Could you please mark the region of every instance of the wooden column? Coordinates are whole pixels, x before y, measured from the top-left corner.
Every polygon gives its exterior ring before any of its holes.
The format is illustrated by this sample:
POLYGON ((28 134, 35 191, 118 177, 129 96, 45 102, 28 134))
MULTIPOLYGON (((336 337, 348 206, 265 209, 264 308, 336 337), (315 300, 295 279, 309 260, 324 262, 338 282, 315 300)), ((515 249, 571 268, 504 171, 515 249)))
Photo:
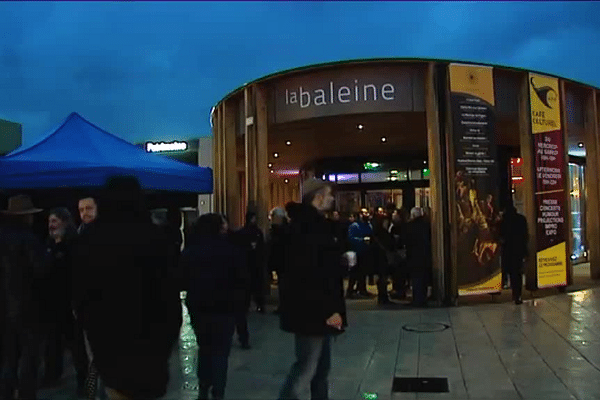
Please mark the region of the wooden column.
POLYGON ((226 126, 225 115, 225 105, 223 101, 219 107, 220 111, 220 134, 219 145, 220 167, 220 196, 221 198, 220 213, 225 214, 227 213, 227 196, 226 189, 227 169, 226 158, 225 135, 226 126))
POLYGON ((257 85, 254 90, 255 98, 255 108, 256 114, 255 118, 256 134, 256 165, 255 169, 256 189, 257 219, 259 227, 265 232, 268 230, 269 223, 268 218, 270 193, 269 180, 270 171, 268 167, 268 119, 267 108, 268 98, 267 89, 262 85, 257 85))
POLYGON ((428 154, 430 173, 431 219, 432 263, 433 277, 433 291, 435 302, 439 305, 444 304, 446 290, 445 279, 445 269, 446 265, 445 252, 445 241, 451 239, 445 236, 444 222, 447 218, 446 202, 443 195, 445 190, 444 183, 443 162, 444 143, 440 128, 439 98, 436 88, 437 77, 435 63, 431 62, 427 64, 425 78, 425 102, 427 130, 428 154))
POLYGON ((226 100, 223 104, 223 110, 222 114, 223 126, 224 169, 224 178, 225 206, 224 211, 229 219, 231 225, 234 229, 243 225, 243 220, 240 208, 241 197, 238 172, 237 171, 236 127, 237 109, 237 104, 231 100, 226 100))
POLYGON ((521 159, 523 159, 522 170, 523 182, 522 186, 524 203, 524 215, 527 220, 529 236, 528 251, 529 257, 527 257, 525 264, 525 270, 526 280, 525 285, 528 290, 533 290, 537 289, 536 269, 536 255, 537 251, 536 242, 536 220, 535 189, 534 180, 535 176, 534 163, 535 162, 531 126, 531 117, 529 93, 529 80, 528 73, 523 73, 521 78, 519 100, 519 122, 521 159))
POLYGON ((214 212, 218 213, 222 212, 221 205, 222 194, 221 191, 221 168, 222 170, 220 148, 221 133, 220 110, 220 105, 215 108, 213 119, 213 176, 214 212))
POLYGON ((247 86, 244 90, 245 118, 245 169, 246 191, 245 195, 247 203, 248 210, 255 210, 257 205, 257 173, 256 168, 257 164, 256 145, 256 128, 255 113, 254 90, 254 86, 247 86))
POLYGON ((563 187, 564 191, 565 203, 563 212, 564 218, 564 222, 566 249, 567 277, 567 286, 571 285, 573 281, 573 265, 571 257, 572 252, 571 229, 572 225, 571 206, 570 184, 569 183, 570 176, 568 164, 569 157, 568 150, 568 134, 569 130, 568 115, 566 99, 566 88, 565 81, 561 79, 559 81, 561 114, 562 136, 564 151, 563 187))
POLYGON ((595 89, 587 89, 587 95, 585 101, 584 138, 586 153, 585 176, 584 186, 585 190, 586 224, 586 240, 588 247, 588 259, 590 263, 590 275, 592 279, 600 279, 600 212, 600 185, 597 178, 600 174, 600 153, 598 106, 597 98, 595 89))

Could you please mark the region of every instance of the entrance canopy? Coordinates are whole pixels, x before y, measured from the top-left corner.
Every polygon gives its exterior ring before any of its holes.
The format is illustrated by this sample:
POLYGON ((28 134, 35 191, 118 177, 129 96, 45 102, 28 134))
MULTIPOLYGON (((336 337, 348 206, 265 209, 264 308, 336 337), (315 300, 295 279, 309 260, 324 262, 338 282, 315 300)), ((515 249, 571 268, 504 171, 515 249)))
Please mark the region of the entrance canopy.
POLYGON ((212 193, 213 185, 211 168, 193 166, 155 154, 147 153, 142 149, 123 140, 95 126, 76 113, 72 113, 61 125, 39 142, 27 148, 20 148, 0 159, 0 188, 7 189, 89 188, 103 186, 110 176, 119 175, 135 176, 143 189, 199 193, 212 193))

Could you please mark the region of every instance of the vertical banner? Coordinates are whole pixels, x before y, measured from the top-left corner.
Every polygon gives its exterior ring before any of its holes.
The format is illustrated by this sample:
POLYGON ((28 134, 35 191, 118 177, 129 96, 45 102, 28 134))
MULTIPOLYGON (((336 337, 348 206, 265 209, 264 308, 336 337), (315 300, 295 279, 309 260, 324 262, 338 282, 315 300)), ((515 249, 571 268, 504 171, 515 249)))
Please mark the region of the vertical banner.
POLYGON ((533 149, 535 153, 535 176, 536 232, 536 264, 537 284, 538 288, 558 286, 565 286, 567 282, 567 264, 565 220, 566 195, 564 178, 567 172, 567 165, 564 154, 564 141, 561 125, 561 119, 559 89, 558 79, 529 73, 529 80, 531 115, 531 124, 534 144, 533 149))
POLYGON ((492 67, 455 64, 450 64, 451 111, 452 110, 455 175, 454 181, 457 210, 454 224, 457 228, 457 249, 457 279, 459 295, 465 295, 497 292, 501 291, 501 272, 499 260, 499 245, 496 232, 498 209, 498 184, 499 178, 494 129, 495 125, 493 71, 492 67))

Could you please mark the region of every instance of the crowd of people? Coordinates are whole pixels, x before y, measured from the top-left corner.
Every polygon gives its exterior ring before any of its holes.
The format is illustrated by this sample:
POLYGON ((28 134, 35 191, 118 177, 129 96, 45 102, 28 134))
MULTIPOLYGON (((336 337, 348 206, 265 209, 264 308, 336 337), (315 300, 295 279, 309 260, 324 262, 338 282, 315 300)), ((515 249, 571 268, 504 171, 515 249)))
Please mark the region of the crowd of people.
POLYGON ((251 349, 247 317, 253 303, 256 312, 265 313, 271 278, 276 279, 278 288, 277 305, 281 329, 294 334, 296 359, 282 385, 279 399, 297 399, 304 390, 310 390, 312 398, 328 398, 328 378, 331 362, 331 338, 344 332, 347 325, 345 300, 372 297, 366 285, 371 276, 377 276, 378 304, 411 297, 414 306, 425 306, 431 279, 430 223, 423 209, 366 211, 342 221, 338 212, 332 210, 334 199, 330 183, 312 178, 303 182, 304 196, 301 203, 290 203, 269 213, 270 227, 266 234, 260 230, 255 212, 248 212, 244 227, 233 232, 225 215, 204 214, 182 235, 179 210, 168 213, 164 224, 154 220, 145 204, 143 192, 135 178, 114 177, 97 197, 86 196, 78 200, 79 226, 67 208, 56 208, 43 215, 27 195, 12 196, 1 215, 0 234, 0 328, 0 400, 35 399, 38 388, 60 385, 64 369, 64 350, 70 350, 77 377, 76 397, 90 399, 105 396, 112 400, 156 400, 165 394, 169 377, 168 361, 177 342, 182 322, 181 291, 186 293, 185 299, 199 348, 198 365, 199 399, 222 399, 225 395, 229 354, 236 334, 242 349, 251 349), (35 216, 45 215, 46 237, 40 238, 33 227, 35 216))

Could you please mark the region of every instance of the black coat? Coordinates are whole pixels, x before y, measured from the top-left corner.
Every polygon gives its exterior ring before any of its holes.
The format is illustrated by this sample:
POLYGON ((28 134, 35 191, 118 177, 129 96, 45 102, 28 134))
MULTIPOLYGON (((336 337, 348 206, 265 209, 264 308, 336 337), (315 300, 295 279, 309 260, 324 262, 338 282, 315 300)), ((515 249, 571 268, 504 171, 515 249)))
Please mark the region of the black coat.
POLYGON ((43 289, 47 286, 44 281, 50 265, 48 253, 36 235, 29 229, 21 227, 5 227, 0 232, 0 313, 3 320, 9 320, 24 328, 39 329, 41 316, 43 312, 41 306, 46 300, 43 289))
POLYGON ((289 226, 287 222, 280 224, 276 224, 271 227, 267 244, 268 250, 268 264, 270 272, 276 272, 278 276, 284 274, 285 262, 285 246, 288 241, 289 231, 289 226))
POLYGON ((206 313, 233 314, 245 310, 245 295, 249 280, 244 252, 238 247, 225 238, 209 238, 197 237, 183 252, 181 256, 181 267, 187 277, 187 294, 186 303, 190 313, 197 314, 206 313))
POLYGON ((407 262, 409 270, 414 273, 422 273, 429 274, 431 269, 432 261, 431 233, 428 221, 423 217, 419 217, 406 224, 406 235, 404 236, 407 253, 407 262))
POLYGON ((257 225, 247 225, 232 234, 232 239, 235 244, 245 251, 246 257, 246 265, 248 269, 248 273, 250 278, 250 284, 249 288, 251 292, 260 295, 265 295, 267 291, 267 262, 265 241, 263 233, 257 225))
POLYGON ((286 270, 282 280, 280 315, 281 328, 285 331, 307 335, 320 335, 340 333, 334 328, 327 326, 326 320, 336 312, 343 316, 345 326, 345 305, 342 280, 343 270, 341 263, 341 250, 332 233, 330 223, 312 206, 304 205, 290 224, 290 230, 289 241, 286 247, 286 270))
POLYGON ((522 215, 517 213, 506 213, 500 224, 500 233, 502 245, 502 262, 504 270, 510 270, 513 268, 522 268, 522 261, 527 255, 528 251, 527 247, 529 238, 526 218, 522 215))
POLYGON ((148 220, 121 222, 113 220, 99 220, 78 238, 74 250, 74 302, 78 316, 86 332, 98 371, 107 386, 123 392, 134 398, 156 398, 164 394, 168 380, 168 362, 172 349, 178 338, 182 320, 181 304, 172 271, 168 242, 163 230, 148 220))
POLYGON ((50 258, 50 267, 45 277, 43 291, 45 300, 41 305, 43 311, 41 321, 46 324, 53 325, 57 323, 63 323, 69 320, 71 312, 72 300, 72 259, 71 255, 72 241, 66 240, 57 243, 51 238, 47 243, 47 251, 50 258))

